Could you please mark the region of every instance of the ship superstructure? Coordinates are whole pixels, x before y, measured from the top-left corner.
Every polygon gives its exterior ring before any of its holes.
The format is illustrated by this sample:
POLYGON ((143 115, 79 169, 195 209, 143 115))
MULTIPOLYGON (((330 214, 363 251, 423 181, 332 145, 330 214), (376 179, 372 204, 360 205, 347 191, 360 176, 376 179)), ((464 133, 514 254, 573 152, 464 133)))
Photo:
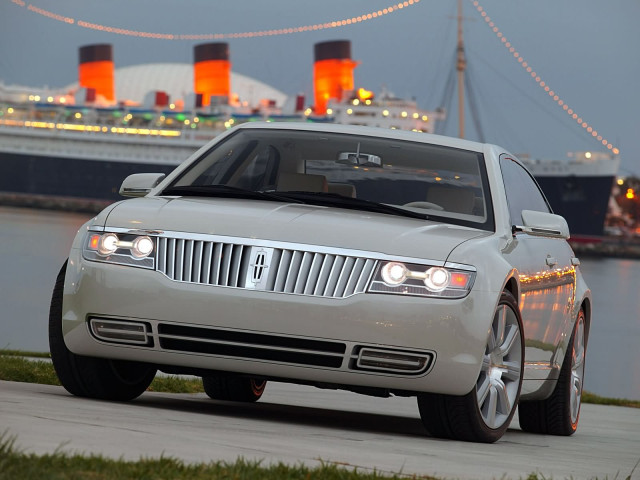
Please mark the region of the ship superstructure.
MULTIPOLYGON (((114 68, 112 47, 104 44, 81 47, 79 51, 79 83, 61 90, 31 89, 0 86, 0 191, 16 195, 40 195, 117 200, 120 183, 129 174, 139 172, 169 172, 217 134, 239 123, 254 121, 300 121, 376 125, 389 128, 433 132, 437 120, 444 118, 444 112, 420 110, 415 101, 401 100, 386 92, 378 98, 369 90, 354 87, 353 71, 358 63, 351 59, 351 46, 347 40, 316 43, 314 65, 314 105, 306 106, 302 95, 289 99, 285 94, 263 84, 232 72, 228 45, 224 42, 195 45, 193 65, 157 64, 138 67, 138 78, 144 78, 154 86, 137 99, 116 99, 119 72, 114 68), (163 70, 188 83, 173 88, 174 92, 190 90, 180 98, 158 88, 156 81, 163 70)), ((126 67, 121 74, 132 76, 132 67, 126 67)), ((140 90, 140 82, 129 81, 125 84, 135 84, 140 90)))

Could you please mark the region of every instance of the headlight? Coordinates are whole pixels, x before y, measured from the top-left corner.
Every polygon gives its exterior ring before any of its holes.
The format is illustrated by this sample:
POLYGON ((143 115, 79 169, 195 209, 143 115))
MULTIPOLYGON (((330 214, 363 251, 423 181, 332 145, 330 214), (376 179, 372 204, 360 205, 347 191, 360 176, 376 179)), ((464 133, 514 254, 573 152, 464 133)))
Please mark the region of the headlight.
POLYGON ((98 242, 97 250, 99 254, 104 256, 109 255, 113 253, 117 250, 119 240, 116 234, 109 233, 99 237, 98 242))
POLYGON ((381 276, 383 280, 387 285, 392 286, 400 285, 406 280, 408 272, 405 265, 401 263, 397 262, 387 262, 381 269, 381 276))
POLYGON ((148 236, 136 237, 132 243, 131 251, 132 255, 136 258, 144 258, 150 255, 154 248, 154 243, 152 239, 148 236))
POLYGON ((154 238, 147 235, 140 235, 124 233, 118 233, 108 232, 102 233, 90 232, 83 248, 83 257, 88 260, 128 265, 146 268, 155 268, 155 259, 153 253, 155 250, 155 242, 154 238))
POLYGON ((425 286, 430 290, 434 292, 439 292, 445 290, 449 285, 451 276, 447 269, 440 267, 430 267, 426 272, 426 276, 424 280, 425 286))
POLYGON ((408 295, 453 298, 463 298, 470 292, 475 276, 475 270, 469 266, 469 270, 454 268, 413 264, 408 264, 393 261, 391 262, 381 262, 368 289, 372 293, 384 293, 408 295))

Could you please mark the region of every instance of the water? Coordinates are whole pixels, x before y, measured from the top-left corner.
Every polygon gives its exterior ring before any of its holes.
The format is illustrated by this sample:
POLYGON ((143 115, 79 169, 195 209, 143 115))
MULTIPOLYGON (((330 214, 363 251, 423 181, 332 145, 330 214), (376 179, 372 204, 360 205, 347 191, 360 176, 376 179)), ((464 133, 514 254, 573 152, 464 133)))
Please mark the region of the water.
POLYGON ((47 333, 48 311, 52 289, 58 272, 68 255, 72 241, 79 227, 89 219, 91 215, 73 214, 69 213, 0 207, 0 348, 18 349, 33 351, 49 351, 47 333))
MULTIPOLYGON (((89 215, 0 207, 0 347, 34 351, 48 351, 47 326, 49 301, 57 273, 66 258, 77 229, 88 219, 89 215)), ((594 313, 587 353, 585 389, 597 394, 612 397, 640 400, 640 291, 637 286, 640 275, 640 261, 615 259, 582 259, 581 270, 593 293, 594 313)))

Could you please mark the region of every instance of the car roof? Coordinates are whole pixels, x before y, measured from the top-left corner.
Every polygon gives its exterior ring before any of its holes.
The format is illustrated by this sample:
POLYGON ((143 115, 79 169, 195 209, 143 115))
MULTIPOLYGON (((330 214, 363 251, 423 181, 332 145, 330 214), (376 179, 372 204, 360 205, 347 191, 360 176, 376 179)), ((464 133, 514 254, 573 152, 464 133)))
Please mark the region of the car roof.
POLYGON ((384 128, 330 123, 292 122, 249 122, 236 126, 237 129, 264 129, 287 130, 297 130, 360 135, 371 136, 379 138, 385 138, 425 143, 439 145, 471 151, 482 152, 486 151, 487 144, 463 139, 426 133, 384 128))

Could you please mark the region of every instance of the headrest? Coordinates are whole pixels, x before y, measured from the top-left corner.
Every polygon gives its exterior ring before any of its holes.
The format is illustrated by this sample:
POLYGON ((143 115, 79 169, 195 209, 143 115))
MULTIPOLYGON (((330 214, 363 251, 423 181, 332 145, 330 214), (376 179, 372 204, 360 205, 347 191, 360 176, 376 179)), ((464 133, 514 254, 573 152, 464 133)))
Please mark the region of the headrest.
POLYGON ((322 175, 293 173, 281 173, 278 178, 277 187, 277 191, 296 191, 319 192, 328 192, 328 186, 326 177, 322 175))
POLYGON ((443 207, 445 211, 467 214, 472 214, 474 206, 474 193, 472 190, 458 187, 450 187, 435 185, 430 187, 427 193, 427 201, 443 207))
POLYGON ((346 183, 328 183, 328 192, 333 193, 347 197, 356 198, 356 190, 354 185, 346 183))

